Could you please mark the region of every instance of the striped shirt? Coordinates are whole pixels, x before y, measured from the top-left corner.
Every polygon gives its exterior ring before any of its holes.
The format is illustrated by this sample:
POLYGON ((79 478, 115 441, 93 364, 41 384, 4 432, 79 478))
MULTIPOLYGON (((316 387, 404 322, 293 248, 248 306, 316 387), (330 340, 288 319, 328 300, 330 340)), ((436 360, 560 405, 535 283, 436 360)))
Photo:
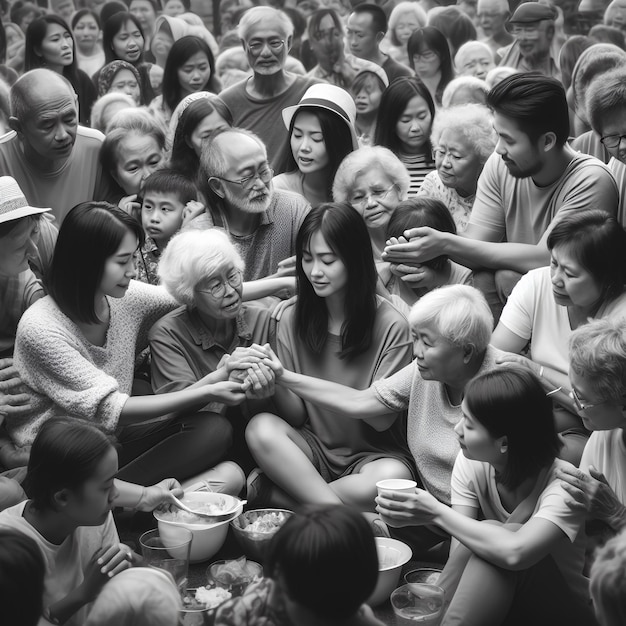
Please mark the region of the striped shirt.
POLYGON ((410 176, 410 183, 408 193, 409 197, 415 196, 419 190, 427 174, 435 169, 434 163, 423 154, 414 154, 410 155, 401 152, 397 154, 399 158, 405 166, 410 176))

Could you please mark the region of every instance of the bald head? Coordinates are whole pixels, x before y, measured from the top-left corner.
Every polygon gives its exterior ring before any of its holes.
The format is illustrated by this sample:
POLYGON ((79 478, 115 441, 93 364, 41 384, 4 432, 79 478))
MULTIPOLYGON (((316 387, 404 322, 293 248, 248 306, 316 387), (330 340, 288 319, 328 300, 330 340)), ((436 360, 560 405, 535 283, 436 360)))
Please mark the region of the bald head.
POLYGON ((10 96, 11 116, 20 121, 26 120, 32 110, 37 108, 44 101, 48 101, 69 96, 75 103, 76 95, 70 82, 63 76, 50 70, 41 68, 29 71, 19 78, 12 86, 10 96))
POLYGON ((241 155, 247 151, 263 153, 265 160, 267 156, 266 146, 257 135, 245 129, 237 128, 227 128, 216 131, 205 144, 202 152, 201 161, 204 171, 208 177, 223 177, 228 170, 236 164, 241 155))

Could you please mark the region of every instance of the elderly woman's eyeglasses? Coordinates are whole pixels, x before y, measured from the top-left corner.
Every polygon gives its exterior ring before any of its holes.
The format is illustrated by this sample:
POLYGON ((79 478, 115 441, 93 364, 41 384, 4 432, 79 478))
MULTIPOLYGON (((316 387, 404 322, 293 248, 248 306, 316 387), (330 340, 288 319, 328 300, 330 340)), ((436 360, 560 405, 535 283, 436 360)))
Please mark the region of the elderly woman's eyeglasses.
POLYGON ((214 280, 205 288, 196 288, 196 291, 200 293, 205 293, 210 295, 216 299, 222 298, 226 293, 227 284, 234 289, 238 288, 242 283, 242 272, 239 270, 233 270, 226 278, 226 280, 214 280))
POLYGON ((366 192, 364 191, 356 191, 350 198, 350 202, 354 208, 365 208, 367 205, 370 198, 375 202, 383 201, 393 189, 397 188, 395 183, 387 188, 373 188, 366 192))
POLYGON ((276 54, 280 53, 283 49, 285 45, 285 40, 277 39, 271 39, 266 41, 262 40, 254 40, 246 44, 246 47, 249 53, 254 56, 259 56, 266 45, 268 46, 271 52, 276 54))
POLYGON ((231 180, 218 176, 211 177, 233 184, 239 184, 244 190, 248 191, 252 189, 257 178, 259 179, 265 184, 269 183, 273 176, 274 173, 271 167, 265 167, 249 176, 247 176, 237 180, 231 180))
POLYGON ((433 159, 443 161, 447 156, 452 163, 457 163, 464 159, 466 156, 454 153, 449 150, 445 149, 441 146, 435 146, 432 151, 433 159))
POLYGON ((626 139, 626 134, 622 134, 620 135, 616 134, 614 135, 607 135, 600 138, 601 143, 608 149, 613 149, 618 148, 621 143, 623 139, 626 139))

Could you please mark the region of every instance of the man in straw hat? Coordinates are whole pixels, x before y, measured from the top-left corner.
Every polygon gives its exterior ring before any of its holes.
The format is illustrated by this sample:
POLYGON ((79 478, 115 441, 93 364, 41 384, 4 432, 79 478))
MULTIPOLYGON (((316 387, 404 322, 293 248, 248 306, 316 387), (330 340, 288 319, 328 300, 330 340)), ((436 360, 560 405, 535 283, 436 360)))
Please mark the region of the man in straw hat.
POLYGON ((68 81, 60 75, 46 69, 38 69, 28 72, 18 79, 11 89, 11 116, 8 122, 13 130, 0 138, 0 174, 14 176, 29 202, 34 205, 48 205, 59 222, 72 207, 81 202, 89 200, 111 200, 111 187, 108 178, 104 177, 99 161, 99 153, 103 135, 97 131, 78 125, 78 108, 76 94, 68 81))
MULTIPOLYGON (((6 415, 18 415, 28 410, 28 396, 19 392, 20 380, 12 359, 17 324, 25 310, 44 295, 43 287, 31 269, 30 262, 41 259, 38 244, 41 231, 45 232, 44 240, 50 254, 56 238, 56 228, 42 216, 50 208, 38 208, 30 206, 17 183, 11 176, 1 176, 0 181, 0 426, 6 415)), ((15 467, 24 464, 25 459, 0 431, 0 467, 15 467)))

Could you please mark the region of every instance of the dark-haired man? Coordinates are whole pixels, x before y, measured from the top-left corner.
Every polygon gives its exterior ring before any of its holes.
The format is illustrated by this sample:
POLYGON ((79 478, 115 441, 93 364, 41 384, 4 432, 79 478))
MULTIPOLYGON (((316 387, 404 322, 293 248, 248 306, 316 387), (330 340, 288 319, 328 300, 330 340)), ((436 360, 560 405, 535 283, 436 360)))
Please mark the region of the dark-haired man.
POLYGON ((414 73, 403 64, 397 62, 380 50, 379 46, 385 35, 388 27, 387 18, 382 8, 374 4, 358 4, 348 18, 346 30, 350 51, 358 58, 373 62, 383 68, 388 77, 390 83, 396 78, 404 76, 410 76, 414 73))
POLYGON ((462 237, 428 228, 417 228, 407 232, 409 241, 387 247, 383 255, 385 260, 402 264, 399 269, 409 274, 415 271, 409 266, 446 254, 453 260, 475 270, 475 283, 487 296, 495 316, 499 316, 502 306, 521 274, 549 263, 546 241, 553 223, 566 213, 592 207, 601 208, 613 215, 617 215, 618 191, 614 177, 605 165, 596 158, 576 152, 567 143, 569 124, 565 92, 559 81, 533 73, 521 73, 507 78, 489 92, 487 103, 494 111, 494 125, 499 138, 495 151, 487 161, 478 182, 476 197, 468 226, 462 237))

